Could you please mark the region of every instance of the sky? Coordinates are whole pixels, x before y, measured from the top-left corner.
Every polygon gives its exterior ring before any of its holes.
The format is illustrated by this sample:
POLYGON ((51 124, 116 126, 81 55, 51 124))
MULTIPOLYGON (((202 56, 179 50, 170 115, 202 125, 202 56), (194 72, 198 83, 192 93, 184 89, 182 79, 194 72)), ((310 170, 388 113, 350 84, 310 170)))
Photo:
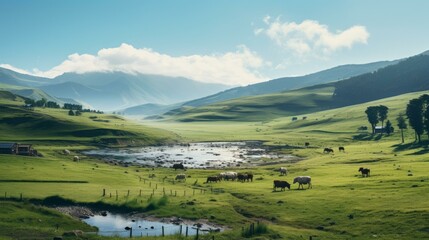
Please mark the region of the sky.
POLYGON ((423 0, 361 0, 357 1, 341 0, 298 0, 294 1, 254 0, 183 0, 179 1, 161 0, 75 0, 71 1, 55 0, 0 0, 0 66, 23 73, 52 78, 67 72, 77 73, 119 71, 134 74, 142 73, 184 77, 203 82, 219 83, 236 86, 245 85, 282 77, 303 75, 345 64, 356 64, 404 58, 429 50, 429 13, 429 1, 423 0))

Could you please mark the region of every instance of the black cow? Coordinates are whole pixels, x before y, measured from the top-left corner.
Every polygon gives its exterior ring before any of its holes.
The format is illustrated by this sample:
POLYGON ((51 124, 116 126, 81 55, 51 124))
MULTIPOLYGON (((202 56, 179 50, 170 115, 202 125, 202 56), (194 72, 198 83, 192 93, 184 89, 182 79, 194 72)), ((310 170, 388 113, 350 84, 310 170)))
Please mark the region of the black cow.
POLYGON ((253 174, 251 173, 238 173, 237 177, 238 181, 244 182, 247 181, 252 181, 253 183, 253 174))
POLYGON ((181 163, 177 163, 179 164, 173 164, 173 167, 175 170, 180 169, 185 169, 184 165, 181 163))
POLYGON ((324 153, 334 153, 334 150, 331 148, 324 148, 324 153))
POLYGON ((339 152, 343 151, 344 153, 345 149, 343 146, 342 146, 339 147, 339 152))
POLYGON ((206 184, 207 183, 212 182, 216 182, 221 181, 220 177, 218 176, 210 176, 208 177, 207 178, 206 184))
POLYGON ((361 172, 363 178, 364 177, 369 177, 370 175, 370 170, 371 169, 367 168, 360 167, 358 171, 361 172))
POLYGON ((276 192, 277 187, 278 188, 281 188, 281 191, 285 191, 286 186, 290 191, 290 184, 286 181, 274 180, 274 187, 273 187, 276 192))
POLYGON ((305 147, 309 147, 310 143, 309 142, 305 142, 305 147))

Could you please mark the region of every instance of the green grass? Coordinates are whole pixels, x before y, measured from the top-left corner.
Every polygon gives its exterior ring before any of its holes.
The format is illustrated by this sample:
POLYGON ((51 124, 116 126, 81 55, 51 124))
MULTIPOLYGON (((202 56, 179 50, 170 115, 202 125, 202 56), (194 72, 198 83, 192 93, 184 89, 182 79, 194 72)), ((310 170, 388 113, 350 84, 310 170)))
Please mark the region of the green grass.
MULTIPOLYGON (((239 171, 252 171, 255 175, 253 183, 225 182, 204 184, 206 177, 220 172, 220 170, 189 169, 185 173, 190 176, 185 183, 172 182, 177 170, 162 168, 151 169, 133 166, 127 167, 108 165, 97 159, 84 157, 80 162, 73 162, 71 157, 87 147, 77 142, 85 142, 86 136, 52 135, 46 137, 51 140, 56 138, 62 141, 75 141, 71 156, 62 155, 63 145, 51 142, 38 147, 45 157, 39 158, 20 156, 0 155, 0 197, 6 192, 7 197, 19 198, 22 192, 24 199, 41 199, 55 195, 81 203, 101 203, 137 209, 161 217, 177 216, 192 219, 202 218, 231 227, 230 231, 216 235, 216 239, 242 239, 242 227, 258 221, 267 226, 267 232, 254 238, 308 239, 310 235, 322 239, 429 239, 429 204, 429 187, 427 147, 413 144, 414 137, 410 129, 406 133, 406 144, 400 144, 400 134, 396 132, 390 136, 374 136, 356 131, 359 126, 368 125, 364 112, 367 106, 383 104, 390 108, 389 119, 396 125, 395 116, 404 110, 409 99, 417 97, 422 93, 413 93, 364 104, 302 115, 293 114, 256 122, 223 121, 201 122, 145 122, 150 127, 163 128, 178 134, 183 141, 263 140, 265 144, 279 146, 279 151, 305 157, 303 161, 292 164, 270 165, 246 169, 231 169, 239 171), (313 188, 308 190, 296 190, 297 186, 293 184, 291 190, 272 192, 273 180, 282 179, 292 183, 293 177, 299 175, 311 175, 313 180, 313 188), (357 170, 361 166, 371 168, 371 178, 362 178, 357 170), (291 174, 282 177, 274 169, 285 165, 291 174), (323 147, 334 147, 335 154, 323 154, 323 147), (337 151, 337 146, 344 146, 346 150, 343 154, 337 151), (310 142, 310 148, 304 148, 304 142, 310 142), (299 120, 291 121, 291 116, 297 116, 299 120), (106 189, 107 196, 102 196, 102 189, 106 189), (149 178, 149 174, 155 174, 156 178, 149 178), (161 200, 165 192, 167 196, 166 200, 161 200), (59 182, 65 179, 72 182, 59 182)), ((63 115, 61 110, 45 110, 50 116, 71 121, 76 124, 87 124, 88 129, 103 129, 124 130, 139 135, 137 124, 121 129, 110 122, 93 124, 88 116, 78 121, 63 115)), ((15 216, 8 229, 20 229, 15 216)), ((0 225, 0 232, 4 236, 12 236, 3 233, 5 226, 0 225)), ((102 132, 113 136, 120 133, 102 132)), ((0 218, 8 215, 0 212, 0 218)), ((124 120, 111 119, 117 123, 124 120)), ((33 214, 29 211, 22 216, 33 214)), ((75 127, 79 131, 86 128, 75 127)))

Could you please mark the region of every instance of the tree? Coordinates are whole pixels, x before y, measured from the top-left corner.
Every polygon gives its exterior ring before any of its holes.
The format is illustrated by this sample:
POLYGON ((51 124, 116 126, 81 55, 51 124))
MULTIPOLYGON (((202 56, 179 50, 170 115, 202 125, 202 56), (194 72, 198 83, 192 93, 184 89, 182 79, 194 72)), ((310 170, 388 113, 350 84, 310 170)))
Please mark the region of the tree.
POLYGON ((397 124, 398 127, 401 131, 402 143, 404 143, 404 135, 403 130, 406 129, 407 129, 407 125, 404 117, 402 113, 398 115, 397 120, 398 123, 397 124))
POLYGON ((385 105, 381 105, 377 107, 378 113, 378 117, 382 124, 382 129, 384 126, 384 122, 387 118, 388 111, 388 107, 384 106, 385 105))
POLYGON ((413 128, 417 137, 418 142, 421 143, 421 133, 422 135, 424 130, 423 115, 423 100, 419 98, 415 99, 411 99, 407 105, 406 112, 406 114, 408 118, 410 126, 413 128))
POLYGON ((387 120, 385 128, 385 130, 387 134, 388 135, 389 135, 393 132, 393 128, 391 123, 390 120, 387 120))
POLYGON ((73 116, 75 115, 73 111, 73 110, 70 109, 68 113, 68 115, 73 116))
POLYGON ((374 106, 371 106, 367 108, 365 112, 367 115, 368 120, 371 125, 372 129, 372 134, 376 133, 375 132, 375 127, 378 122, 379 122, 378 113, 378 107, 374 106))
POLYGON ((76 110, 75 115, 77 116, 81 116, 83 114, 78 110, 76 110))

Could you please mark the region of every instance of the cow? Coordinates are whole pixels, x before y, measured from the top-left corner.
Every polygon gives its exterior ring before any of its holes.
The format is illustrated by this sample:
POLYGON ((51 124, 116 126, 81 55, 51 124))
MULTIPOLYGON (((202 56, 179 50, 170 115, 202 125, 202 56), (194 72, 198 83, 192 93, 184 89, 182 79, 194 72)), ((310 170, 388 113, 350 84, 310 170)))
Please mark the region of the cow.
POLYGON ((308 184, 308 188, 312 188, 311 179, 311 177, 309 176, 299 176, 295 178, 293 184, 298 183, 299 183, 298 188, 299 190, 300 188, 304 189, 303 186, 304 184, 308 184))
POLYGON ((253 181, 253 174, 251 173, 238 173, 237 177, 238 181, 244 182, 247 181, 253 181))
POLYGON ((79 162, 80 158, 79 156, 74 156, 73 159, 73 161, 78 162, 79 162))
POLYGON ((334 150, 331 148, 324 148, 324 151, 322 152, 327 153, 334 153, 334 150))
POLYGON ((287 171, 288 172, 286 167, 280 167, 279 169, 280 175, 284 176, 287 175, 287 171))
POLYGON ((175 180, 182 181, 180 180, 186 181, 186 175, 184 174, 177 174, 175 178, 175 180))
POLYGON ((309 147, 310 145, 310 143, 309 142, 305 142, 305 147, 309 147))
POLYGON ((220 178, 224 180, 228 180, 227 181, 231 180, 233 181, 237 179, 237 174, 238 176, 237 172, 221 172, 219 175, 220 178))
POLYGON ((64 155, 69 155, 72 153, 67 149, 65 149, 62 151, 64 155))
POLYGON ((183 169, 184 171, 185 168, 183 164, 181 163, 177 163, 179 164, 173 164, 173 166, 172 166, 175 170, 179 169, 183 169))
POLYGON ((361 172, 363 178, 364 177, 369 177, 370 175, 370 170, 371 169, 367 168, 360 167, 358 171, 361 172))
POLYGON ((208 177, 207 178, 206 183, 215 182, 217 182, 221 180, 219 176, 210 176, 208 177))
POLYGON ((273 189, 274 187, 274 190, 275 192, 277 188, 281 188, 281 191, 285 191, 286 186, 290 191, 290 184, 286 181, 274 180, 273 184, 274 183, 273 189))
POLYGON ((342 152, 340 151, 345 152, 345 148, 342 146, 339 147, 339 152, 342 152))

